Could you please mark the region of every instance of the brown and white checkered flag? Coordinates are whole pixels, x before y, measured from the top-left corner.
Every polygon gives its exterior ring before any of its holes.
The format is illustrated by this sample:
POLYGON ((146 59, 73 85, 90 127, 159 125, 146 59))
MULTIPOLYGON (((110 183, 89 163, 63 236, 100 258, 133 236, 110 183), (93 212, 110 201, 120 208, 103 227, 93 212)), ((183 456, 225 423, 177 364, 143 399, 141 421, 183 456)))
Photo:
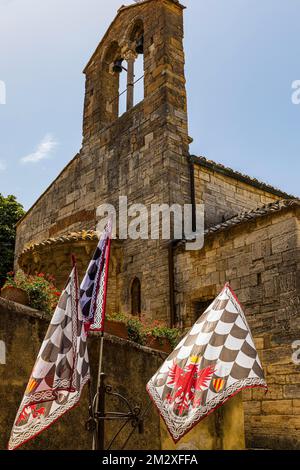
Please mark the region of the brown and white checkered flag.
POLYGON ((90 329, 94 331, 103 331, 105 315, 108 272, 110 253, 110 248, 112 232, 112 222, 110 219, 106 226, 98 244, 80 287, 80 299, 84 321, 87 329, 90 329))
POLYGON ((178 441, 200 421, 230 398, 245 388, 262 387, 267 390, 264 374, 243 309, 231 288, 226 284, 223 290, 194 325, 189 332, 170 355, 148 384, 147 389, 166 425, 174 441, 178 441))
POLYGON ((40 350, 14 423, 8 447, 9 451, 15 449, 34 437, 47 428, 66 412, 78 404, 82 390, 90 377, 89 363, 85 331, 79 297, 79 290, 76 266, 74 267, 70 275, 67 285, 63 291, 40 350))

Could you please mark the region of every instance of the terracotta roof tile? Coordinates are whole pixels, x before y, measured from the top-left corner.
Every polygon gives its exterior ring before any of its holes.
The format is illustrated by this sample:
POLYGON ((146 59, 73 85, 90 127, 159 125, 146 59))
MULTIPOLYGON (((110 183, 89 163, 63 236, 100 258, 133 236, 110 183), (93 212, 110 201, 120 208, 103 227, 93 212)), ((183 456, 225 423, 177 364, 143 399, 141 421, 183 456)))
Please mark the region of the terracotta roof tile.
POLYGON ((95 241, 99 239, 98 235, 95 231, 89 230, 91 231, 70 232, 69 234, 54 238, 50 238, 39 243, 32 244, 28 246, 26 246, 21 255, 48 245, 52 245, 66 243, 86 240, 95 241))

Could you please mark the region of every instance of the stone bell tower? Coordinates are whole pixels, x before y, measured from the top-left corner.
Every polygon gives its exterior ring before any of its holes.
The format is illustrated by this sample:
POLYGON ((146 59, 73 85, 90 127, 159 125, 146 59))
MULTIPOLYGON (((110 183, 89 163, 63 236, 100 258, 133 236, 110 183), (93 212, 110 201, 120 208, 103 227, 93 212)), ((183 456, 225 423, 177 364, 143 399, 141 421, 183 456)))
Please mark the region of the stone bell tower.
MULTIPOLYGON (((183 7, 177 0, 145 0, 119 9, 115 18, 85 68, 86 84, 83 121, 83 137, 82 148, 34 205, 18 225, 17 236, 16 259, 26 272, 41 270, 58 276, 62 283, 68 274, 70 265, 69 249, 77 255, 80 275, 85 271, 95 241, 91 240, 90 247, 82 231, 95 230, 97 223, 96 210, 99 205, 106 203, 119 207, 119 196, 127 197, 129 206, 136 203, 145 205, 151 214, 151 204, 179 204, 190 203, 190 178, 187 158, 189 145, 184 67, 183 32, 183 7), (143 99, 136 103, 137 64, 142 58, 144 73, 139 83, 144 85, 143 99), (126 92, 126 106, 122 114, 119 104, 119 95, 125 88, 126 92), (65 254, 62 259, 50 254, 51 246, 65 254), (69 232, 76 235, 68 238, 69 232)), ((163 320, 170 324, 172 291, 169 246, 168 239, 113 240, 108 297, 108 311, 138 314, 144 313, 151 318, 163 320)))
MULTIPOLYGON (((187 156, 189 143, 187 121, 187 109, 184 68, 183 31, 183 6, 174 0, 146 0, 136 4, 121 7, 117 15, 85 68, 86 86, 83 126, 83 145, 82 158, 92 157, 97 164, 95 184, 96 200, 99 204, 105 202, 118 205, 118 196, 128 196, 128 205, 138 203, 145 204, 150 211, 150 204, 182 204, 190 202, 190 189, 187 156), (144 99, 133 107, 133 96, 135 92, 135 65, 138 55, 142 55, 144 63, 144 99), (120 77, 127 72, 127 108, 123 115, 119 116, 120 77)), ((116 309, 130 313, 145 313, 149 316, 170 322, 170 278, 167 240, 124 240, 117 261, 118 267, 110 286, 116 294, 116 309)))

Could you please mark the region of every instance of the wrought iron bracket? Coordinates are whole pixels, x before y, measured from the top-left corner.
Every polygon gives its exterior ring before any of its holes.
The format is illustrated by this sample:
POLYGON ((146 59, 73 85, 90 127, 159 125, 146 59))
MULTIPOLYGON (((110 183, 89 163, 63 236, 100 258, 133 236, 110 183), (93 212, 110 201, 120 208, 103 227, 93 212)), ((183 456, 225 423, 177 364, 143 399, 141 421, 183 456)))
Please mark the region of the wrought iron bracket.
MULTIPOLYGON (((89 418, 86 422, 85 428, 88 432, 95 433, 100 426, 103 426, 105 421, 123 421, 121 426, 110 442, 107 450, 110 450, 112 446, 123 429, 130 423, 133 429, 138 429, 139 434, 144 433, 144 418, 140 411, 142 411, 140 406, 132 406, 128 399, 118 392, 113 391, 113 387, 109 385, 105 385, 103 388, 104 395, 108 395, 117 399, 127 408, 127 412, 109 411, 105 411, 101 413, 95 409, 96 395, 94 398, 89 408, 89 418)), ((105 397, 102 398, 105 404, 105 397)), ((128 440, 127 438, 125 445, 127 444, 128 440)), ((132 433, 130 435, 131 438, 132 433)))

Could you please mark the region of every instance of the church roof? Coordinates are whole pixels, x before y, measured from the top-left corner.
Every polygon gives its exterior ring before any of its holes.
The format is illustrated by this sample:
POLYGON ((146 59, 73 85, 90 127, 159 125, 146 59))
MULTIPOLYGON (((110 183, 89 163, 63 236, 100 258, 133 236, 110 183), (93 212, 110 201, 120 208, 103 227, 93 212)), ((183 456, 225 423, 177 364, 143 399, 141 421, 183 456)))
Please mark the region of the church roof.
POLYGON ((22 255, 41 248, 52 245, 61 244, 72 242, 83 241, 98 241, 99 237, 96 231, 92 230, 87 231, 73 232, 55 238, 53 237, 45 240, 39 243, 36 243, 26 246, 22 253, 22 255))
POLYGON ((296 199, 296 197, 284 192, 279 189, 259 180, 248 175, 243 174, 237 171, 208 159, 202 156, 191 155, 191 158, 194 163, 200 166, 204 167, 233 178, 240 181, 253 186, 264 191, 271 193, 277 196, 281 199, 296 199))
POLYGON ((286 210, 296 207, 300 207, 300 199, 285 199, 270 203, 249 211, 245 211, 240 213, 235 216, 228 219, 223 222, 213 226, 210 226, 205 232, 205 236, 230 229, 238 225, 251 221, 286 210))
MULTIPOLYGON (((59 245, 70 243, 85 241, 88 242, 95 242, 96 245, 99 240, 99 233, 95 230, 84 230, 76 232, 70 232, 65 235, 63 235, 56 237, 52 237, 37 243, 33 243, 26 246, 25 247, 20 256, 43 249, 48 246, 59 245)), ((117 240, 114 240, 114 244, 119 247, 121 242, 118 238, 117 240)))

